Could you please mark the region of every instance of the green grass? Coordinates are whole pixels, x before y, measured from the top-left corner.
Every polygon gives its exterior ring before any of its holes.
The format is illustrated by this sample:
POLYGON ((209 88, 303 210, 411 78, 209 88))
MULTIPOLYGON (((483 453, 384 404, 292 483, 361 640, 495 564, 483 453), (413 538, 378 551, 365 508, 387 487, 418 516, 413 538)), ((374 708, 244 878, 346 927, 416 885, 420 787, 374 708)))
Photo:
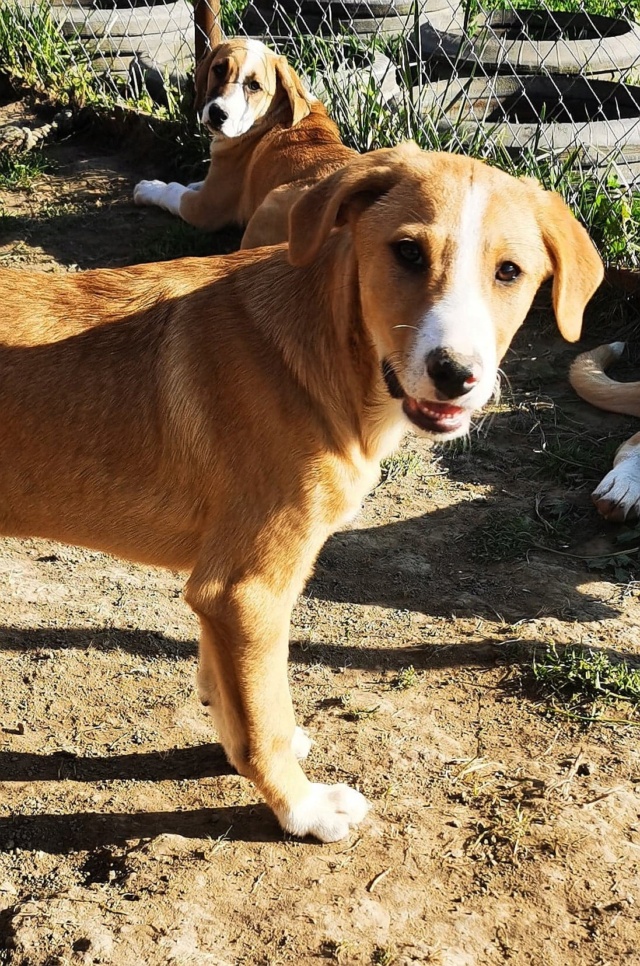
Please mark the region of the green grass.
POLYGON ((550 702, 552 707, 577 720, 617 723, 637 720, 640 707, 640 663, 633 664, 617 656, 583 647, 573 646, 560 649, 549 643, 545 648, 534 655, 531 670, 533 678, 546 700, 550 702), (623 706, 624 717, 620 718, 610 713, 612 708, 623 706))
POLYGON ((0 69, 15 79, 34 89, 46 91, 53 101, 63 104, 84 104, 97 98, 94 79, 81 46, 64 38, 57 23, 52 16, 50 4, 42 0, 27 10, 13 0, 0 4, 0 69))
POLYGON ((392 686, 396 690, 409 690, 418 684, 420 679, 420 675, 411 664, 407 667, 400 670, 392 686))
POLYGON ((381 465, 381 483, 386 483, 401 478, 413 475, 420 471, 423 467, 423 462, 421 457, 418 453, 408 450, 404 450, 389 457, 382 460, 381 465))
POLYGON ((474 558, 479 561, 492 562, 519 559, 526 555, 527 551, 533 549, 544 534, 542 526, 530 517, 522 513, 510 514, 501 509, 489 513, 485 522, 464 539, 471 545, 474 558))
POLYGON ((0 5, 0 72, 7 74, 13 80, 46 96, 52 103, 79 108, 88 105, 108 109, 116 104, 134 106, 139 110, 172 116, 178 111, 179 105, 174 92, 168 91, 169 109, 161 108, 156 109, 147 93, 134 97, 123 81, 97 74, 79 38, 66 38, 53 14, 49 0, 36 0, 29 8, 14 0, 4 0, 0 5))
POLYGON ((51 170, 52 165, 37 149, 28 153, 12 156, 5 153, 0 154, 0 190, 30 190, 38 179, 45 173, 51 170))

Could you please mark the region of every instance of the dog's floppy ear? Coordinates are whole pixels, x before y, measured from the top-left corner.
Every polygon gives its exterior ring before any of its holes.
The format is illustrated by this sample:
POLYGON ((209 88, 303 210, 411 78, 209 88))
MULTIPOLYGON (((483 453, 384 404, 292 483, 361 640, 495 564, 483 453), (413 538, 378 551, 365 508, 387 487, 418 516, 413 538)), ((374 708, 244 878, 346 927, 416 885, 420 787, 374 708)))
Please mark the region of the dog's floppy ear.
POLYGON ((601 258, 583 226, 577 220, 559 195, 545 191, 545 201, 541 215, 543 237, 553 265, 553 277, 552 300, 558 328, 565 339, 571 342, 577 341, 581 333, 583 313, 588 302, 603 280, 604 270, 601 258))
POLYGON ((392 188, 407 170, 406 163, 416 153, 422 154, 413 142, 407 142, 395 148, 378 150, 357 158, 304 193, 291 209, 289 217, 289 260, 292 265, 301 267, 310 264, 333 228, 344 224, 352 213, 359 213, 392 188))
POLYGON ((279 56, 275 63, 276 76, 287 96, 292 110, 292 125, 296 125, 310 113, 310 96, 305 90, 299 78, 287 61, 285 57, 279 56))
POLYGON ((205 54, 196 67, 194 85, 195 83, 195 92, 194 109, 199 112, 204 107, 206 98, 209 70, 212 62, 221 45, 218 45, 205 54))

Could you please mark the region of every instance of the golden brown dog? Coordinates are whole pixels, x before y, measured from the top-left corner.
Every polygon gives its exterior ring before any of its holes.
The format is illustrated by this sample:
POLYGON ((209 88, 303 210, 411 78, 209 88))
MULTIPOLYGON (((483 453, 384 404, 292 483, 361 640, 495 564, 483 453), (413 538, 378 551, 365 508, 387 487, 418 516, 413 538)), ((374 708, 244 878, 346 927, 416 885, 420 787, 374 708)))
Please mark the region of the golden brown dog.
POLYGON ((601 280, 602 264, 586 233, 558 197, 468 158, 423 152, 410 144, 358 158, 304 194, 291 211, 290 244, 219 257, 58 276, 0 269, 3 316, 0 356, 0 531, 10 536, 39 536, 85 545, 142 562, 190 571, 184 595, 201 620, 199 684, 230 762, 257 785, 286 831, 327 841, 339 839, 366 814, 366 800, 346 785, 310 784, 297 761, 308 753, 310 740, 295 724, 286 671, 291 608, 326 538, 354 515, 378 476, 380 459, 392 452, 412 424, 434 440, 453 439, 469 431, 471 416, 492 396, 498 365, 542 281, 553 274, 553 305, 563 336, 578 339, 585 304, 601 280))
MULTIPOLYGON (((598 408, 617 413, 640 417, 640 382, 623 383, 613 380, 606 375, 605 369, 623 354, 626 345, 622 342, 614 342, 581 354, 573 361, 568 378, 578 395, 598 408)), ((618 522, 640 516, 640 433, 636 433, 619 447, 615 455, 612 470, 606 475, 593 493, 592 498, 600 514, 607 519, 618 522)))
POLYGON ((159 205, 196 227, 214 231, 232 223, 245 227, 241 248, 249 248, 287 241, 288 215, 291 205, 305 188, 346 164, 356 153, 342 144, 337 128, 321 103, 310 95, 284 57, 279 56, 258 40, 238 38, 220 44, 209 53, 199 66, 196 76, 196 103, 202 110, 202 120, 212 134, 211 162, 205 181, 186 186, 158 181, 141 181, 134 189, 134 201, 141 205, 159 205))

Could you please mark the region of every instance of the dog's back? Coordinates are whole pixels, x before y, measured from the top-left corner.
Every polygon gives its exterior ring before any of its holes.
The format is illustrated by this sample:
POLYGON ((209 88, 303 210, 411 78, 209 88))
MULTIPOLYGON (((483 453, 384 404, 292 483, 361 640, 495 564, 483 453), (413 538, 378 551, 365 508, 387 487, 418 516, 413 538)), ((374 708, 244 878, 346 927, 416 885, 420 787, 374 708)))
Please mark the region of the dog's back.
POLYGON ((323 104, 317 100, 311 103, 309 114, 293 127, 279 123, 264 136, 254 152, 249 170, 252 180, 259 182, 261 176, 275 181, 271 187, 292 182, 315 182, 339 169, 357 156, 357 152, 342 143, 337 125, 329 116, 323 104), (262 161, 268 156, 272 171, 263 171, 262 161))

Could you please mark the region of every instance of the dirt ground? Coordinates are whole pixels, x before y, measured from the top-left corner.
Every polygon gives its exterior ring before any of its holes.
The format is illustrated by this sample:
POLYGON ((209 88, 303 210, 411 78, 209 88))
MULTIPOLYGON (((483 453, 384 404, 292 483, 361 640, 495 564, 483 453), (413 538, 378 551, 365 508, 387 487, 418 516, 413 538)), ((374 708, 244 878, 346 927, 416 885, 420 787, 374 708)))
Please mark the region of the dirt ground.
MULTIPOLYGON (((625 529, 600 522, 587 497, 619 441, 632 431, 629 421, 589 410, 567 388, 566 368, 575 350, 561 342, 543 298, 505 362, 511 388, 471 446, 434 450, 413 436, 350 528, 331 539, 292 618, 290 678, 297 714, 315 741, 306 768, 313 781, 340 780, 358 786, 373 804, 369 818, 346 840, 329 846, 285 837, 251 785, 230 771, 194 689, 197 623, 181 598, 183 575, 143 568, 93 552, 34 540, 0 542, 0 644, 3 665, 0 706, 0 962, 22 966, 168 964, 441 964, 445 966, 628 964, 640 961, 640 757, 635 726, 579 722, 539 696, 525 670, 536 646, 575 643, 640 660, 639 602, 633 560, 609 567, 625 529)), ((162 212, 134 209, 130 195, 136 179, 158 173, 162 167, 88 132, 47 149, 52 168, 28 191, 0 191, 0 265, 37 266, 44 274, 145 260, 199 243, 162 212)), ((588 322, 585 345, 624 335, 638 323, 636 306, 609 292, 588 322)), ((0 107, 0 124, 27 114, 24 103, 0 107)))

